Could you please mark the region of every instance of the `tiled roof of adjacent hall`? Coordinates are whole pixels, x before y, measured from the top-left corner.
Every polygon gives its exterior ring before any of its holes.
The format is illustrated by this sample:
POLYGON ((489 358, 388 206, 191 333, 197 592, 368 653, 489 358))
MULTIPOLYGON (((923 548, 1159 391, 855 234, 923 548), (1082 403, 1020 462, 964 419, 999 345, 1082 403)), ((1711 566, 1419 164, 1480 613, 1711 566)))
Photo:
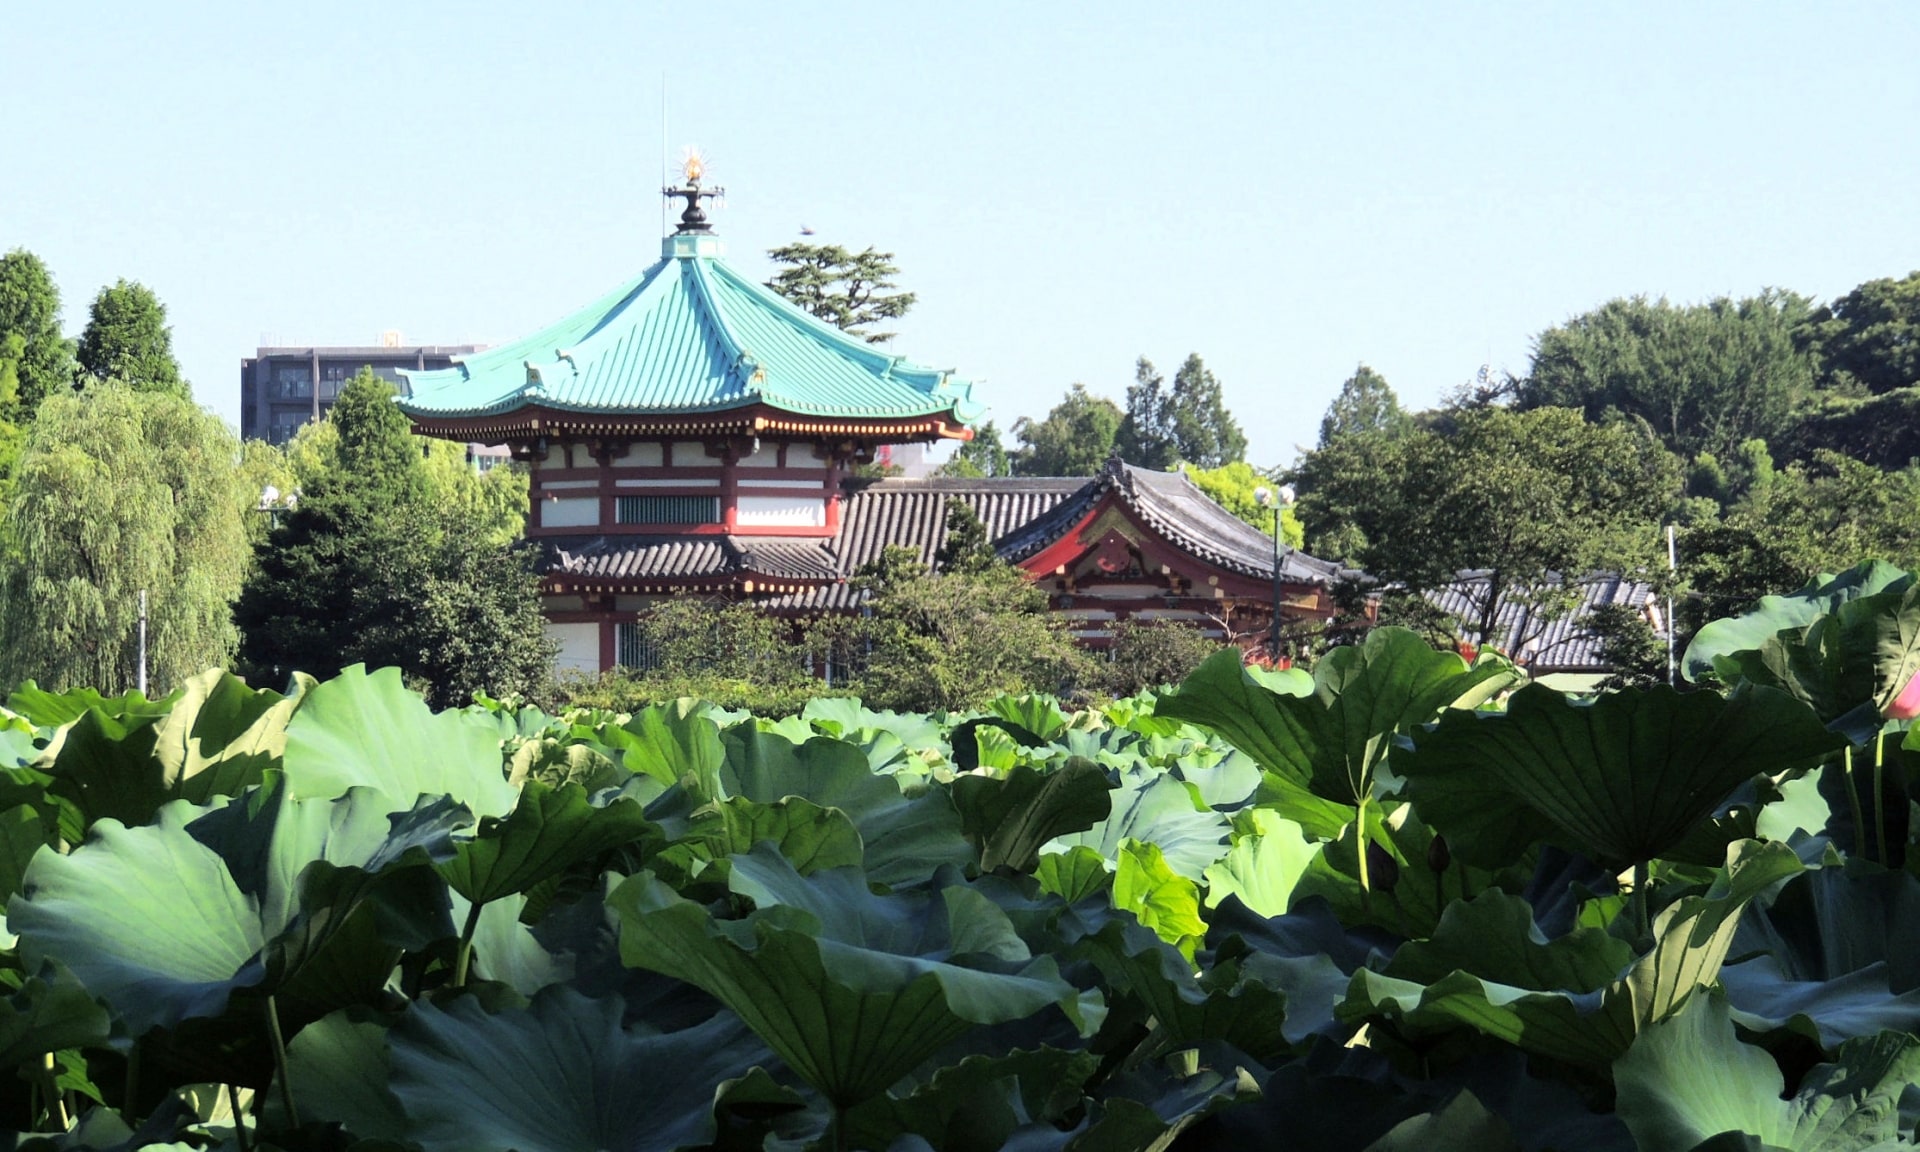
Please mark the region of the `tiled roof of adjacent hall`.
POLYGON ((881 350, 808 314, 720 260, 720 242, 712 235, 667 236, 660 262, 569 316, 518 341, 455 358, 453 368, 406 372, 411 394, 398 402, 411 415, 424 418, 485 417, 532 405, 570 412, 640 415, 712 412, 761 404, 800 415, 857 419, 913 418, 949 414, 957 422, 970 422, 983 413, 968 381, 881 350))
MULTIPOLYGON (((1603 606, 1622 606, 1644 614, 1654 600, 1653 586, 1647 581, 1614 573, 1593 573, 1571 581, 1572 600, 1562 612, 1538 611, 1529 595, 1502 595, 1494 613, 1496 639, 1509 644, 1518 636, 1523 663, 1536 672, 1609 672, 1615 669, 1601 651, 1601 640, 1592 627, 1592 613, 1603 606)), ((1461 620, 1469 640, 1485 642, 1466 621, 1475 619, 1485 598, 1490 574, 1489 570, 1468 570, 1458 573, 1454 582, 1428 593, 1428 600, 1461 620)), ((1569 583, 1555 573, 1545 583, 1550 588, 1559 589, 1569 583)), ((1655 618, 1655 631, 1661 632, 1661 626, 1655 618)))
MULTIPOLYGON (((1260 580, 1273 578, 1272 538, 1226 512, 1184 476, 1113 464, 1095 478, 884 479, 850 491, 843 508, 841 533, 830 545, 844 580, 891 546, 906 547, 929 566, 948 533, 948 500, 958 497, 981 518, 998 553, 1014 562, 1038 552, 1071 529, 1109 491, 1115 492, 1150 526, 1187 552, 1260 580)), ((770 608, 798 610, 846 609, 858 604, 858 592, 846 583, 835 583, 769 601, 770 608)), ((1347 573, 1341 566, 1288 548, 1280 562, 1283 580, 1327 584, 1347 573)))

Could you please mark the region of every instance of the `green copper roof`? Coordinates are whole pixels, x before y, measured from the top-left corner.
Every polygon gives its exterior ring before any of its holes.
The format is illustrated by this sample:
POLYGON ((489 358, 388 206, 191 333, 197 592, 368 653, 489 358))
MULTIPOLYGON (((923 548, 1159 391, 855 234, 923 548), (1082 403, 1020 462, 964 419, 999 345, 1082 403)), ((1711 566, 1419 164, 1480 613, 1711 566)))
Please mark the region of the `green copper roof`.
POLYGON ((958 421, 971 422, 984 410, 971 396, 972 384, 877 349, 805 313, 721 261, 719 240, 711 235, 678 234, 664 238, 662 261, 576 313, 520 341, 461 357, 448 369, 406 372, 411 394, 399 401, 402 409, 417 417, 477 417, 501 414, 528 405, 580 412, 641 415, 707 412, 763 403, 794 414, 865 419, 922 417, 951 412, 958 421))

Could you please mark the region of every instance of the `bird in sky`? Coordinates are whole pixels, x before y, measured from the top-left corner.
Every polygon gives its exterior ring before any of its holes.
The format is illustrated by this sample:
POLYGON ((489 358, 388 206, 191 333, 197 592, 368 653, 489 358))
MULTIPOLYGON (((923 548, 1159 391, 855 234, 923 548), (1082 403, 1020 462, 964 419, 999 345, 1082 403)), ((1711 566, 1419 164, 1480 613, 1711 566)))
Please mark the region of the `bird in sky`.
POLYGON ((804 236, 811 236, 815 234, 814 230, 806 225, 802 225, 800 228, 800 234, 804 236))

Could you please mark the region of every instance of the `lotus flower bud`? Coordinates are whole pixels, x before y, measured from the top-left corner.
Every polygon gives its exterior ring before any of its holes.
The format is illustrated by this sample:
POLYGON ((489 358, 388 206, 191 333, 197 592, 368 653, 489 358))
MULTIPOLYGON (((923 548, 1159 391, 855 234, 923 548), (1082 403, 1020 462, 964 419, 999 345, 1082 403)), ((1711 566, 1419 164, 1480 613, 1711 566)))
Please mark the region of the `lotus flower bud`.
POLYGON ((1430 842, 1426 853, 1428 868, 1436 876, 1448 871, 1451 861, 1450 849, 1444 836, 1436 834, 1430 842))
POLYGON ((1893 700, 1884 709, 1885 718, 1895 720, 1911 720, 1920 715, 1920 674, 1916 674, 1893 700))
POLYGON ((1372 888, 1377 891, 1391 893, 1397 885, 1399 877, 1399 866, 1392 854, 1370 840, 1365 847, 1366 857, 1372 888))

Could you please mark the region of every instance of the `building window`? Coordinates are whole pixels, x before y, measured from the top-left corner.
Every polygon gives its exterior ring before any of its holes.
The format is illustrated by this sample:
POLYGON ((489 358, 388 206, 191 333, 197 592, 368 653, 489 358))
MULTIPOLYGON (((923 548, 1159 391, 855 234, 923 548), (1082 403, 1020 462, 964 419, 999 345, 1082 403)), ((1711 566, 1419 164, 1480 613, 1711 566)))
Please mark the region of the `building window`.
POLYGON ((640 625, 634 622, 622 622, 615 625, 615 662, 620 666, 635 672, 653 671, 660 666, 659 654, 652 644, 648 642, 640 625))
POLYGON ((712 496, 618 496, 616 500, 616 524, 663 524, 692 525, 721 523, 719 498, 712 496))

